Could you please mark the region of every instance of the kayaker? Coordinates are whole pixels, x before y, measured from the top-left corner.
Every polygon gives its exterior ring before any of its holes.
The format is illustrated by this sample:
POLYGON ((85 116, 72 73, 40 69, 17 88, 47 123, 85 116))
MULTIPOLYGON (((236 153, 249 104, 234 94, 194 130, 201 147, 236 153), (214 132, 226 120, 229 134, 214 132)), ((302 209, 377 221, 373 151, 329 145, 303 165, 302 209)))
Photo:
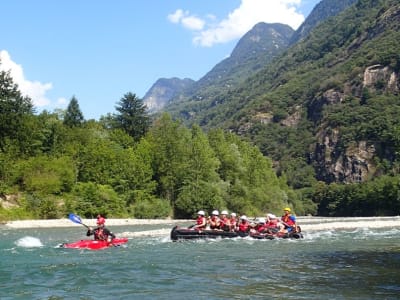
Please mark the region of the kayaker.
POLYGON ((105 218, 99 215, 97 218, 97 226, 94 230, 90 227, 89 227, 86 235, 89 236, 94 235, 94 240, 99 240, 111 242, 112 240, 116 238, 116 237, 110 230, 105 227, 105 218))
POLYGON ((196 225, 195 225, 192 227, 193 229, 202 230, 206 228, 207 222, 205 215, 205 212, 203 210, 199 210, 197 214, 198 216, 196 220, 196 225))
POLYGON ((298 228, 295 216, 291 214, 291 210, 289 207, 285 207, 287 208, 284 208, 284 214, 281 218, 281 221, 285 227, 288 233, 294 232, 298 232, 298 228))

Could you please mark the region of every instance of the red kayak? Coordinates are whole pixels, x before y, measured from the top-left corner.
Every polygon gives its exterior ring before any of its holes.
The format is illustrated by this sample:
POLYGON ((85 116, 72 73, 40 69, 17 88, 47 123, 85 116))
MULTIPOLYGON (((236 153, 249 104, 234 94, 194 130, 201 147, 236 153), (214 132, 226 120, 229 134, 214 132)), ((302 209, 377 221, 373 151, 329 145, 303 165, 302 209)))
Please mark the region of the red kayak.
POLYGON ((128 238, 115 238, 110 242, 98 240, 82 240, 72 243, 65 243, 60 245, 61 248, 68 248, 81 249, 98 250, 111 247, 115 247, 120 246, 128 242, 128 238))

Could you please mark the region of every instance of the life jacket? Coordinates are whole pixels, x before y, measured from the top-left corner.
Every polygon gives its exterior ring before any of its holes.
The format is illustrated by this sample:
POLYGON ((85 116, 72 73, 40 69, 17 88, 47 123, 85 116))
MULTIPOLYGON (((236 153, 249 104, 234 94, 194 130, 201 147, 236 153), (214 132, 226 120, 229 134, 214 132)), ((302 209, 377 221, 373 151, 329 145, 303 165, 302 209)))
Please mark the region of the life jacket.
POLYGON ((248 232, 249 230, 250 225, 248 221, 244 221, 246 222, 240 222, 238 226, 239 227, 239 231, 242 232, 248 232))
POLYGON ((281 218, 281 219, 286 225, 284 226, 288 227, 287 226, 291 227, 295 226, 294 216, 293 218, 293 216, 289 214, 290 215, 283 215, 281 218))
POLYGON ((237 219, 234 217, 229 219, 230 223, 231 230, 232 228, 233 230, 236 229, 237 223, 237 219))
POLYGON ((225 231, 229 231, 230 227, 230 221, 226 216, 220 219, 220 224, 219 228, 225 231))
POLYGON ((205 228, 206 226, 206 218, 203 216, 198 216, 197 221, 196 219, 196 224, 199 226, 196 228, 205 228))
POLYGON ((95 230, 94 235, 94 239, 97 240, 107 240, 108 236, 109 235, 105 234, 104 229, 105 228, 99 227, 95 230))
POLYGON ((273 219, 266 223, 266 227, 269 228, 276 228, 278 223, 278 220, 277 219, 273 219))
POLYGON ((214 216, 214 214, 210 219, 210 229, 219 229, 219 224, 220 220, 218 216, 214 216))
POLYGON ((264 229, 267 229, 266 224, 258 224, 255 229, 258 231, 256 232, 262 233, 266 230, 264 229))

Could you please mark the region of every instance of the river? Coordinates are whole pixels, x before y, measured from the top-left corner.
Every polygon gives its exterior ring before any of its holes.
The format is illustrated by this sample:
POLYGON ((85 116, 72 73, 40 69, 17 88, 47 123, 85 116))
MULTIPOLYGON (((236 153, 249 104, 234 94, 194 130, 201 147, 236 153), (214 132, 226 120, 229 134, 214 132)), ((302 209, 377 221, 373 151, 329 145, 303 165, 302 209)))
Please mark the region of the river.
POLYGON ((0 299, 196 299, 400 299, 400 217, 381 218, 298 218, 305 238, 297 240, 255 240, 248 238, 172 242, 168 236, 173 224, 122 226, 109 227, 116 235, 129 237, 129 242, 124 246, 97 251, 58 248, 59 243, 76 241, 85 238, 85 228, 81 226, 62 228, 26 228, 16 229, 0 225, 0 299))

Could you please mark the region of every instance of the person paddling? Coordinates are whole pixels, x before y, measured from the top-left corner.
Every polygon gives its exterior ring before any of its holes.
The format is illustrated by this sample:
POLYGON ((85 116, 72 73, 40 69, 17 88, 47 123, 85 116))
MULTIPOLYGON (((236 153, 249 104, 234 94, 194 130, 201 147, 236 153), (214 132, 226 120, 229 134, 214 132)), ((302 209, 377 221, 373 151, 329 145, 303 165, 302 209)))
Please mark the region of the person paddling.
POLYGON ((112 240, 116 238, 116 237, 110 230, 105 227, 105 220, 102 216, 98 215, 97 220, 97 227, 93 229, 89 227, 86 235, 89 236, 94 235, 94 239, 96 240, 105 241, 111 242, 112 240))
POLYGON ((206 228, 207 222, 205 215, 205 212, 203 210, 199 210, 197 214, 198 216, 196 220, 196 224, 191 228, 198 230, 204 230, 206 228))
POLYGON ((295 216, 291 214, 291 210, 289 207, 285 207, 287 208, 284 208, 284 214, 281 218, 281 221, 285 227, 288 233, 292 233, 300 231, 298 229, 298 228, 295 216))
POLYGON ((219 230, 220 226, 219 210, 214 210, 211 215, 212 216, 208 219, 208 223, 210 227, 210 229, 215 230, 219 230))

